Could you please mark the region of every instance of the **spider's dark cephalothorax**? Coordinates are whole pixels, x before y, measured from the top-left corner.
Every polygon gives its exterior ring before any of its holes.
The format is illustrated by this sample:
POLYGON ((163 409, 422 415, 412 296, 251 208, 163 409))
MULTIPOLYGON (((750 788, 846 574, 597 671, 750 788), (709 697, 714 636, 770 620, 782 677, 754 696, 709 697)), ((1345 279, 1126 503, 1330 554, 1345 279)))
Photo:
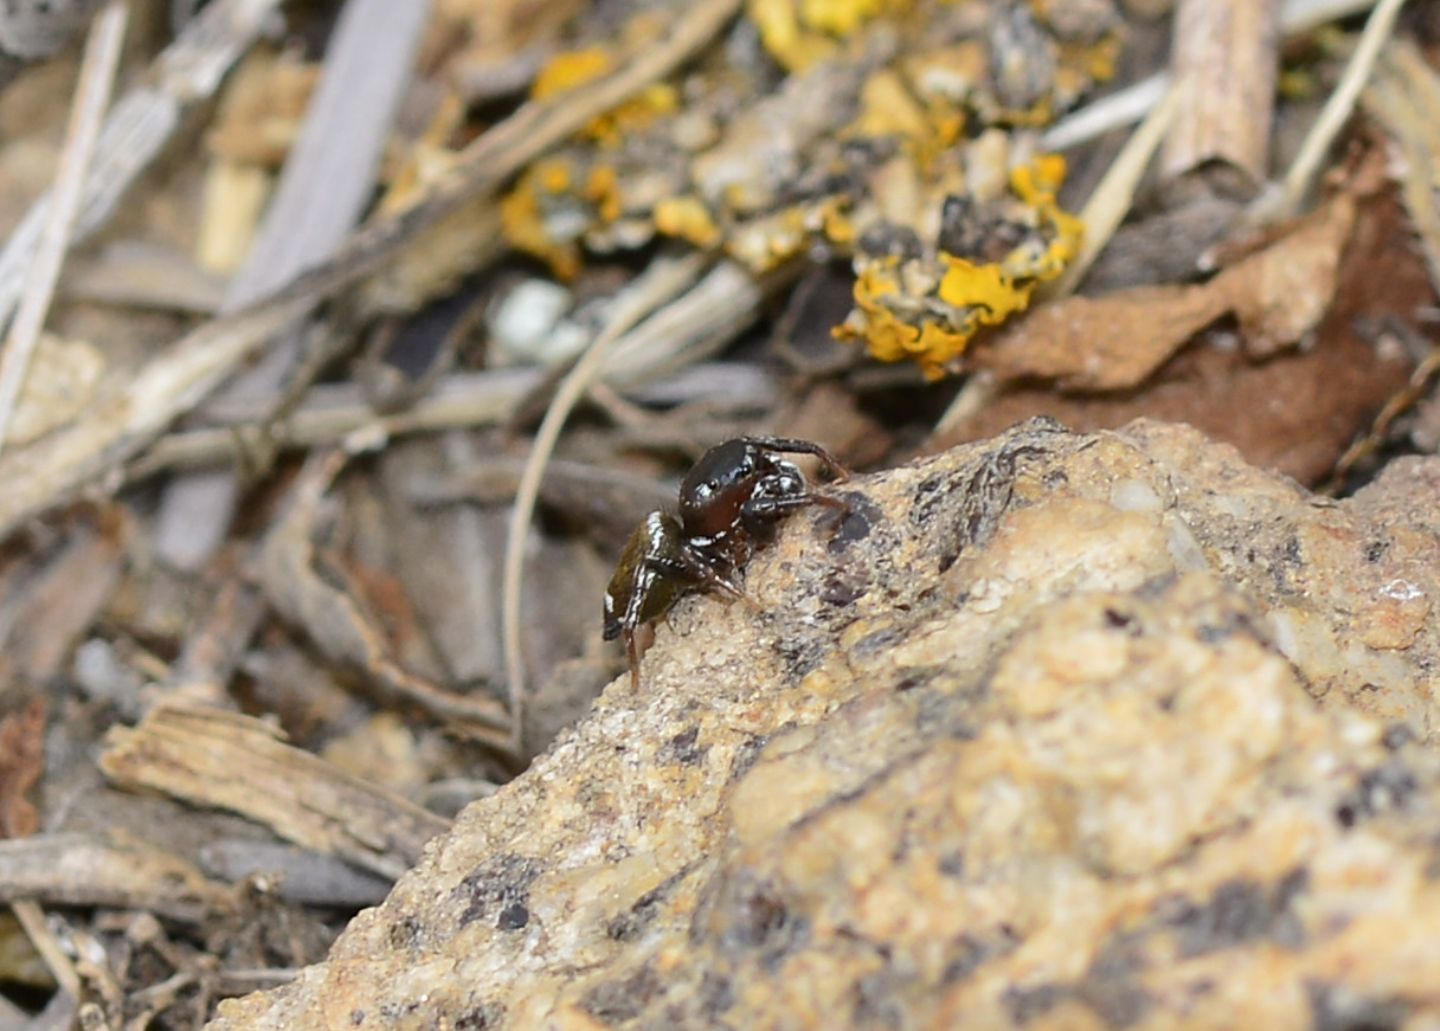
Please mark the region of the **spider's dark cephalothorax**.
POLYGON ((629 539, 604 596, 604 638, 624 637, 633 685, 639 687, 639 665, 635 635, 641 627, 662 618, 682 595, 694 590, 718 591, 739 599, 745 596, 733 579, 757 547, 773 539, 778 522, 789 513, 818 503, 844 509, 844 501, 813 491, 798 467, 779 456, 786 454, 808 454, 819 458, 838 480, 848 477, 848 471, 821 446, 804 440, 747 435, 708 449, 680 483, 678 515, 653 511, 629 539))

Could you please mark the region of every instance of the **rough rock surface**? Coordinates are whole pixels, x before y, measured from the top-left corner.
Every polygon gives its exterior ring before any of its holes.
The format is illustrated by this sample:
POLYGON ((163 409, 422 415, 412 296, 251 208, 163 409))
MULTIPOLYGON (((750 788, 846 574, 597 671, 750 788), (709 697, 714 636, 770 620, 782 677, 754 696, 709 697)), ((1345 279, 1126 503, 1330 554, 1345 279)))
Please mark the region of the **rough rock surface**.
POLYGON ((1122 431, 1080 437, 1038 420, 992 440, 844 486, 854 510, 837 529, 822 510, 795 517, 746 573, 762 611, 701 597, 680 604, 647 656, 638 697, 623 678, 524 777, 467 810, 382 906, 358 916, 327 959, 284 988, 227 1003, 213 1028, 1111 1027, 1440 1028, 1440 636, 1431 606, 1440 592, 1440 461, 1400 461, 1357 498, 1332 504, 1251 467, 1190 430, 1139 422, 1122 431))

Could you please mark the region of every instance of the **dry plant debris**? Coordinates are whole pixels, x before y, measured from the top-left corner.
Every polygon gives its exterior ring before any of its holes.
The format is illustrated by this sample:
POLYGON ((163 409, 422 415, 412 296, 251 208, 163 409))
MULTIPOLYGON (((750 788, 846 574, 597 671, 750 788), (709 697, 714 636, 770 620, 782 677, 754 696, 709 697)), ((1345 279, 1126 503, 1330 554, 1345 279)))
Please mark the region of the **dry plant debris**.
POLYGON ((1016 327, 995 337, 976 357, 976 364, 1004 380, 1043 379, 1065 390, 1104 392, 1133 388, 1146 380, 1197 332, 1228 313, 1236 319, 1243 347, 1258 358, 1298 344, 1319 322, 1332 301, 1341 252, 1349 238, 1355 215, 1355 200, 1341 192, 1271 245, 1227 268, 1206 283, 1192 286, 1152 286, 1120 291, 1098 298, 1072 297, 1045 306, 1016 327))
MULTIPOLYGON (((1037 282, 1057 277, 1077 250, 1083 227, 1057 203, 1065 161, 1014 146, 1001 127, 1043 123, 1111 73, 1119 42, 1117 14, 1104 2, 1067 12, 1047 4, 952 5, 936 2, 818 4, 755 0, 746 13, 768 54, 791 73, 780 82, 763 55, 743 53, 738 40, 674 83, 663 83, 587 127, 582 140, 532 166, 502 204, 507 239, 545 259, 562 279, 577 274, 583 246, 597 252, 641 246, 658 234, 725 251, 757 274, 801 257, 816 246, 855 262, 854 308, 840 331, 884 361, 915 360, 932 377, 946 372, 981 325, 995 325, 1026 306, 1037 282)), ((556 54, 531 87, 536 98, 581 88, 614 62, 604 46, 592 45, 556 54)), ((651 32, 646 14, 627 22, 626 32, 651 32)))
POLYGON ((217 711, 158 708, 137 728, 117 728, 99 765, 108 777, 124 786, 153 788, 197 804, 240 811, 252 819, 272 827, 280 836, 317 852, 333 853, 360 867, 390 878, 397 876, 417 860, 426 841, 445 827, 444 821, 412 804, 335 770, 307 752, 284 746, 273 729, 247 717, 217 711))
MULTIPOLYGON (((1404 216, 1394 198, 1387 194, 1360 202, 1349 245, 1343 250, 1334 295, 1307 345, 1255 361, 1244 352, 1244 343, 1222 330, 1203 335, 1172 357, 1164 353, 1153 374, 1138 387, 1098 394, 1057 395, 1053 388, 1021 382, 937 439, 936 445, 983 437, 1043 411, 1076 428, 1117 427, 1142 414, 1189 424, 1236 446, 1253 461, 1313 484, 1324 480, 1355 435, 1364 430, 1388 397, 1405 388, 1413 360, 1403 347, 1387 346, 1376 330, 1387 319, 1419 323, 1435 294, 1421 258, 1411 250, 1394 246, 1397 234, 1403 232, 1404 216)), ((1151 307, 1139 320, 1146 333, 1136 338, 1108 332, 1089 337, 1078 355, 1055 359, 1057 373, 1079 378, 1086 369, 1106 370, 1103 362, 1089 362, 1086 354, 1118 352, 1119 365, 1150 362, 1142 341, 1164 339, 1164 325, 1176 315, 1162 306, 1151 307), (1133 355, 1123 345, 1136 339, 1133 355)), ((1108 296, 1139 301, 1166 287, 1146 287, 1108 296)), ((1088 303, 1104 305, 1108 297, 1088 303)))
MULTIPOLYGON (((1394 747, 1427 799, 1433 713, 1404 690, 1406 663, 1429 648, 1428 525, 1351 500, 1271 510, 1276 483, 1144 428, 1123 437, 1169 473, 1136 468, 1116 501, 1110 436, 1072 439, 1044 426, 957 456, 967 472, 891 513, 884 488, 931 466, 905 466, 837 526, 798 528, 744 575, 761 601, 760 631, 789 640, 776 663, 757 644, 742 692, 725 671, 752 627, 744 610, 686 601, 658 631, 656 694, 606 695, 593 719, 552 749, 624 664, 600 639, 599 600, 625 537, 709 445, 747 433, 807 438, 859 469, 891 468, 1045 413, 1090 430, 1149 416, 1193 423, 1260 466, 1346 492, 1375 478, 1407 497, 1432 481, 1396 457, 1440 448, 1435 282, 1440 277, 1433 0, 1298 0, 605 0, 68 2, 0 4, 0 321, 24 309, 0 392, 16 400, 0 455, 0 919, 0 1025, 195 1028, 227 997, 296 980, 295 999, 341 966, 312 970, 358 907, 375 903, 472 801, 442 856, 478 832, 490 850, 454 942, 505 921, 495 957, 555 919, 542 866, 507 866, 544 827, 534 785, 575 802, 577 841, 602 842, 585 913, 616 883, 640 893, 632 911, 605 911, 603 942, 578 933, 587 988, 563 1003, 576 1023, 679 1022, 723 998, 718 977, 772 984, 735 950, 801 911, 748 883, 789 884, 796 863, 841 871, 812 892, 833 923, 906 941, 901 923, 964 911, 915 899, 946 793, 986 769, 929 751, 935 725, 1041 748, 1045 720, 1075 720, 1061 776, 1085 799, 1100 798, 1128 695, 1101 691, 1072 714, 1024 670, 1067 673, 1056 655, 1087 654, 1095 598, 1053 597, 983 645, 1014 683, 950 712, 919 682, 887 694, 887 655, 922 613, 987 615, 995 586, 925 595, 932 557, 950 586, 1048 495, 1132 506, 1221 464, 1220 507, 1259 506, 1271 519, 1198 543, 1225 568, 1128 597, 1145 642, 1122 669, 1180 683, 1179 655, 1215 662, 1189 716, 1270 699, 1285 711, 1295 757, 1257 759, 1219 737, 1175 745, 1187 777, 1140 770, 1160 816, 1200 820, 1197 796, 1237 769, 1259 769, 1259 799, 1325 748, 1385 767, 1332 713, 1342 703, 1411 726, 1418 740, 1394 747), (876 783, 837 808, 796 799, 837 769, 877 771, 910 747, 932 778, 894 781, 928 806, 862 906, 842 856, 905 810, 876 783), (686 833, 757 835, 699 850, 724 876, 675 867, 666 829, 625 839, 660 809, 686 833), (686 922, 720 957, 687 1002, 664 937, 686 922), (818 654, 817 632, 852 616, 851 665, 771 691, 818 654), (80 42, 130 19, 108 110, 80 42), (815 816, 803 860, 760 843, 784 807, 815 816), (1206 638, 1220 611, 1272 622, 1231 653, 1206 638), (1363 537, 1365 566, 1340 565, 1360 597, 1346 610, 1322 571, 1363 537), (100 126, 89 168, 66 138, 64 112, 79 107, 100 126), (951 505, 947 551, 908 561, 927 517, 951 505), (719 644, 692 665, 674 645, 715 633, 719 644), (1320 711, 1290 688, 1299 669, 1320 711), (1095 129, 1142 122, 1128 140, 1095 129)), ((1170 1012, 1169 959, 1234 898, 1265 900, 1279 969, 1310 971, 1309 1014, 1320 1025, 1425 1012, 1423 991, 1361 991, 1290 940, 1289 870, 1234 866, 1264 846, 1219 828, 1212 880, 1182 881, 1194 920, 1084 891, 1118 906, 1086 942, 1021 947, 995 927, 966 944, 940 936, 904 976, 872 952, 854 984, 854 1023, 889 1021, 912 1005, 1033 1025, 1170 1012), (1039 981, 1025 958, 1051 947, 1070 964, 1039 981), (951 987, 918 989, 953 944, 951 987)), ((1101 806, 1079 862, 1119 869, 1166 851, 1162 819, 1133 841, 1101 806)), ((1037 577, 1065 577, 1067 546, 1098 539, 1077 501, 1017 561, 1037 577)), ((1240 1008, 1281 996, 1235 965, 1228 946, 1191 956, 1240 1008)), ((1298 788, 1305 800, 1383 809, 1344 764, 1298 788)), ((1379 814, 1394 870, 1411 870, 1428 809, 1379 814)), ((1379 901, 1331 941, 1340 966, 1367 925, 1405 932, 1379 901)), ((760 1025, 796 1001, 784 987, 732 1002, 760 1025)), ((1026 854, 982 819, 972 857, 1026 854)), ((430 997, 529 974, 530 954, 430 997)), ((557 837, 536 854, 561 868, 590 846, 557 837)), ((530 1013, 494 997, 468 1015, 524 1023, 530 1013)), ((404 887, 349 943, 415 897, 404 887)), ((1160 707, 1156 736, 1187 723, 1160 707)), ((444 971, 490 963, 486 946, 444 971)), ((1420 913, 1426 894, 1386 896, 1420 913)))
POLYGON ((0 858, 6 873, 0 896, 7 900, 32 899, 53 905, 94 906, 147 911, 190 924, 198 924, 237 911, 240 898, 231 886, 207 878, 196 866, 180 858, 170 849, 132 840, 109 840, 76 832, 43 835, 0 843, 0 858))
POLYGON ((19 0, 0 7, 0 89, 27 63, 49 57, 64 47, 68 41, 82 30, 94 9, 99 6, 101 0, 19 0))
POLYGON ((319 532, 326 489, 343 463, 343 455, 333 454, 315 463, 297 490, 289 514, 279 520, 262 547, 258 565, 261 582, 276 613, 305 631, 324 655, 336 663, 357 672, 387 702, 418 706, 459 732, 504 748, 512 738, 496 732, 509 729, 511 721, 501 706, 490 698, 455 695, 404 668, 394 659, 372 616, 363 609, 363 596, 339 561, 317 554, 312 538, 319 532))

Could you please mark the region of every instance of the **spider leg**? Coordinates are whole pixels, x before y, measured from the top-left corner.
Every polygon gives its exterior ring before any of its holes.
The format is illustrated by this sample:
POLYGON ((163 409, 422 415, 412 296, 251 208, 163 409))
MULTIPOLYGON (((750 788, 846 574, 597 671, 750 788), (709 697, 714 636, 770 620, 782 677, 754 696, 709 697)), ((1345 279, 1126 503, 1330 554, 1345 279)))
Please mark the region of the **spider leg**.
POLYGON ((689 551, 681 551, 681 558, 658 558, 645 560, 648 567, 663 575, 667 575, 682 579, 703 589, 713 591, 758 608, 758 602, 730 579, 710 563, 689 551))
POLYGON ((740 438, 745 443, 771 451, 781 453, 811 455, 819 459, 830 471, 833 477, 837 482, 850 479, 850 470, 822 446, 813 442, 797 438, 790 438, 761 435, 748 435, 740 438))
POLYGON ((753 536, 763 539, 773 535, 775 522, 790 512, 817 505, 827 507, 848 513, 850 506, 843 500, 824 494, 807 491, 799 494, 789 495, 752 497, 741 506, 740 518, 745 529, 753 536))
POLYGON ((681 551, 681 558, 655 558, 646 560, 647 567, 662 575, 666 575, 700 587, 717 591, 735 598, 746 598, 744 592, 710 563, 688 551, 681 551))
POLYGON ((632 691, 638 692, 640 688, 640 679, 639 658, 635 640, 635 634, 633 630, 625 630, 624 635, 628 661, 632 691))

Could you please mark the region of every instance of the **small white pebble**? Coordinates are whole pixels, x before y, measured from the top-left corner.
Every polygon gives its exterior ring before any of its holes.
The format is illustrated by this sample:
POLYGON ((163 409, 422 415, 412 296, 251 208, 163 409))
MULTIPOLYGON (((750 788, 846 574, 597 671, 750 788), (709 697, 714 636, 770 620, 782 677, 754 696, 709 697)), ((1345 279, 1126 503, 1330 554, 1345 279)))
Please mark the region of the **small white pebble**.
POLYGON ((1005 585, 997 580, 983 578, 978 580, 972 585, 968 599, 968 607, 978 613, 991 613, 1001 608, 1009 592, 1005 585))
POLYGON ((557 326, 572 303, 570 291, 555 283, 540 279, 530 279, 516 286, 490 308, 487 321, 493 342, 512 360, 525 363, 545 363, 554 349, 557 326))
POLYGON ((1111 490, 1111 504, 1119 510, 1129 512, 1158 512, 1163 507, 1161 498, 1149 484, 1142 480, 1130 478, 1115 483, 1111 490))
POLYGON ((1424 593, 1418 586, 1406 580, 1397 578, 1384 585, 1379 592, 1382 597, 1403 602, 1423 597, 1424 593))
POLYGON ((1356 714, 1345 713, 1342 709, 1338 717, 1340 735, 1347 744, 1358 748, 1377 744, 1381 736, 1381 728, 1376 721, 1356 714))
POLYGON ((1268 620, 1275 647, 1285 657, 1293 662, 1297 662, 1299 651, 1298 631, 1293 618, 1289 613, 1282 610, 1270 611, 1268 620))
POLYGON ((1173 514, 1165 519, 1167 547, 1179 570, 1204 570, 1209 568, 1209 563, 1203 549, 1184 520, 1173 514))

